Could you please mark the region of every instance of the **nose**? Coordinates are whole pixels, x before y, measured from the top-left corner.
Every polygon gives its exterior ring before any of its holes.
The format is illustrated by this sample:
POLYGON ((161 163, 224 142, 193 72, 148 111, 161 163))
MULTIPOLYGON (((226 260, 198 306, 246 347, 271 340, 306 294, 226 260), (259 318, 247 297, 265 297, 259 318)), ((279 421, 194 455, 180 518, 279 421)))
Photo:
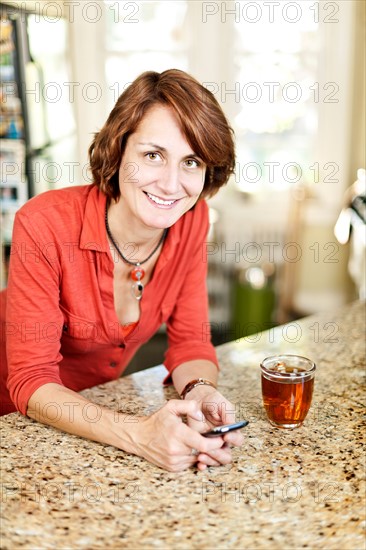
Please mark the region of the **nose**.
POLYGON ((172 197, 178 198, 178 195, 182 187, 181 182, 181 175, 179 167, 171 165, 164 166, 164 168, 159 179, 158 184, 159 189, 163 196, 172 197))

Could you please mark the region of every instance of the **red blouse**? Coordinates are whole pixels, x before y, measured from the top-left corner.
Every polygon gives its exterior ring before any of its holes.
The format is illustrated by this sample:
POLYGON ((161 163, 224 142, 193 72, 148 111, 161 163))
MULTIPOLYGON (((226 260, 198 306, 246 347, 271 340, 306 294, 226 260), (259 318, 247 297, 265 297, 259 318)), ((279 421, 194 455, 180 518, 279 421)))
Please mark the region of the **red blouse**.
POLYGON ((104 220, 106 197, 94 184, 45 192, 31 199, 18 211, 14 225, 7 295, 6 318, 3 324, 7 349, 6 356, 2 345, 2 370, 1 399, 6 413, 17 409, 26 414, 28 400, 38 387, 51 382, 62 384, 76 391, 118 378, 140 346, 149 340, 163 323, 167 325, 168 343, 164 364, 169 372, 184 362, 196 359, 207 359, 218 365, 215 351, 210 338, 206 282, 207 262, 204 245, 208 228, 208 206, 202 199, 176 223, 169 231, 151 278, 145 287, 143 298, 140 303, 140 319, 135 327, 122 327, 114 309, 113 278, 114 265, 105 231, 104 220))

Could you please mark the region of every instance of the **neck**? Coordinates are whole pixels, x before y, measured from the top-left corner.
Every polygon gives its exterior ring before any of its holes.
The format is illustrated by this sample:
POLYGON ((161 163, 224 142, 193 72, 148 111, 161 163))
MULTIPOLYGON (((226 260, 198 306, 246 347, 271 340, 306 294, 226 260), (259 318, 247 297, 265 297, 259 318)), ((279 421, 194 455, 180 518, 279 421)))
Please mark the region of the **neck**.
POLYGON ((108 207, 108 224, 114 240, 121 249, 128 244, 135 249, 134 256, 141 261, 157 244, 162 237, 165 229, 151 228, 146 226, 128 216, 123 217, 119 203, 112 201, 108 207))

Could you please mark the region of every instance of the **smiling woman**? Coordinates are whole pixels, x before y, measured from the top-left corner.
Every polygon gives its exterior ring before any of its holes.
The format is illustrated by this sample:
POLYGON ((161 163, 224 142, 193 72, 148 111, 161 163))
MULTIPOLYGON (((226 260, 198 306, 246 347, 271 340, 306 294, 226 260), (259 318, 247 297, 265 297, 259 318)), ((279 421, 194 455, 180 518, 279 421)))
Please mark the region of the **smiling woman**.
MULTIPOLYGON (((120 226, 119 219, 131 219, 130 230, 134 239, 141 224, 157 236, 161 229, 170 227, 196 203, 204 187, 206 165, 194 152, 184 136, 173 110, 164 106, 153 106, 147 112, 135 131, 127 141, 119 171, 119 191, 121 200, 113 201, 109 216, 115 219, 115 227, 120 226), (132 166, 135 170, 134 178, 130 174, 132 166)), ((130 242, 129 236, 121 235, 123 242, 130 242)))
POLYGON ((209 440, 201 435, 215 426, 233 422, 234 408, 216 389, 218 366, 215 350, 207 334, 208 310, 206 282, 207 260, 203 253, 208 227, 208 209, 204 198, 214 195, 226 182, 234 167, 234 147, 231 129, 214 96, 189 75, 176 69, 161 73, 147 72, 136 79, 118 100, 107 121, 90 146, 90 159, 94 184, 46 192, 32 199, 18 211, 14 225, 13 246, 6 298, 7 358, 2 348, 2 392, 3 413, 18 410, 37 420, 77 435, 112 445, 145 458, 159 466, 176 472, 197 463, 199 469, 231 462, 230 445, 240 445, 243 439, 239 433, 230 433, 209 440), (167 369, 166 383, 173 383, 182 400, 171 400, 153 415, 138 418, 136 423, 124 422, 124 414, 99 407, 98 422, 92 421, 82 412, 89 403, 78 391, 119 377, 139 347, 153 336, 163 322, 167 325, 168 345, 164 363, 167 369), (48 413, 51 403, 57 406, 57 418, 48 413), (32 249, 36 254, 23 254, 32 249))
POLYGON ((91 170, 95 181, 100 183, 102 190, 109 196, 115 198, 119 197, 118 169, 129 135, 134 133, 142 119, 152 106, 169 107, 175 116, 179 127, 193 151, 208 167, 205 177, 205 187, 202 196, 206 198, 214 195, 234 171, 235 164, 234 145, 231 131, 224 114, 213 94, 187 73, 177 70, 167 70, 160 74, 152 71, 148 71, 139 76, 120 96, 105 125, 95 138, 89 150, 91 170))

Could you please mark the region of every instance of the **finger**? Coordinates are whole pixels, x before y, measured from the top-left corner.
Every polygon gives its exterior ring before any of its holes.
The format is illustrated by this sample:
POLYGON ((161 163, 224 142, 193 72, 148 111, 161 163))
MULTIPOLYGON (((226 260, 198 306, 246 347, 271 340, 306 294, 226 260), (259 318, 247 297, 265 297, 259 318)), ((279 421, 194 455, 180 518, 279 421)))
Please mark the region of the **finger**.
POLYGON ((179 456, 169 457, 165 456, 158 465, 170 471, 175 472, 182 471, 186 469, 191 467, 198 462, 198 453, 194 455, 190 452, 185 453, 187 454, 180 454, 179 456))
POLYGON ((232 403, 227 403, 226 407, 222 407, 221 410, 222 414, 221 415, 221 420, 222 424, 230 424, 235 422, 236 416, 235 410, 233 405, 230 404, 232 403))
POLYGON ((195 460, 194 462, 190 459, 187 459, 183 461, 183 460, 175 464, 168 467, 162 466, 169 471, 174 472, 178 472, 183 471, 193 466, 196 462, 195 460))
POLYGON ((223 446, 221 449, 215 450, 209 453, 205 453, 208 454, 212 458, 216 460, 222 464, 227 464, 231 462, 232 460, 232 453, 230 447, 223 446))
POLYGON ((225 442, 229 445, 234 446, 239 446, 243 445, 244 441, 244 435, 238 431, 236 432, 232 432, 224 435, 223 438, 225 442))
POLYGON ((207 466, 219 466, 223 464, 208 455, 202 455, 201 453, 198 463, 199 464, 207 466))
POLYGON ((227 464, 231 463, 232 459, 232 455, 231 450, 227 447, 223 447, 223 448, 206 453, 201 453, 197 456, 199 461, 208 465, 214 465, 227 464))
POLYGON ((177 416, 181 416, 186 415, 194 420, 199 421, 204 421, 204 416, 197 401, 191 400, 186 400, 188 401, 182 400, 173 399, 168 402, 166 406, 171 413, 177 416))
POLYGON ((192 463, 198 462, 198 455, 203 454, 211 455, 212 451, 218 450, 225 445, 224 440, 220 437, 215 437, 210 440, 194 430, 183 424, 181 428, 181 440, 184 444, 186 448, 186 456, 192 457, 192 463))
POLYGON ((236 413, 234 405, 227 400, 217 391, 214 395, 210 395, 207 399, 204 400, 203 406, 203 410, 206 416, 213 419, 218 422, 225 424, 229 424, 234 422, 236 413))
POLYGON ((180 428, 180 438, 182 442, 186 446, 187 450, 187 454, 191 454, 191 449, 197 449, 197 451, 204 453, 211 454, 212 451, 220 449, 225 444, 222 437, 208 438, 202 436, 201 434, 187 425, 183 424, 180 428))
POLYGON ((208 427, 206 420, 202 420, 200 421, 190 418, 192 417, 187 417, 187 423, 189 427, 200 433, 207 431, 208 427))

